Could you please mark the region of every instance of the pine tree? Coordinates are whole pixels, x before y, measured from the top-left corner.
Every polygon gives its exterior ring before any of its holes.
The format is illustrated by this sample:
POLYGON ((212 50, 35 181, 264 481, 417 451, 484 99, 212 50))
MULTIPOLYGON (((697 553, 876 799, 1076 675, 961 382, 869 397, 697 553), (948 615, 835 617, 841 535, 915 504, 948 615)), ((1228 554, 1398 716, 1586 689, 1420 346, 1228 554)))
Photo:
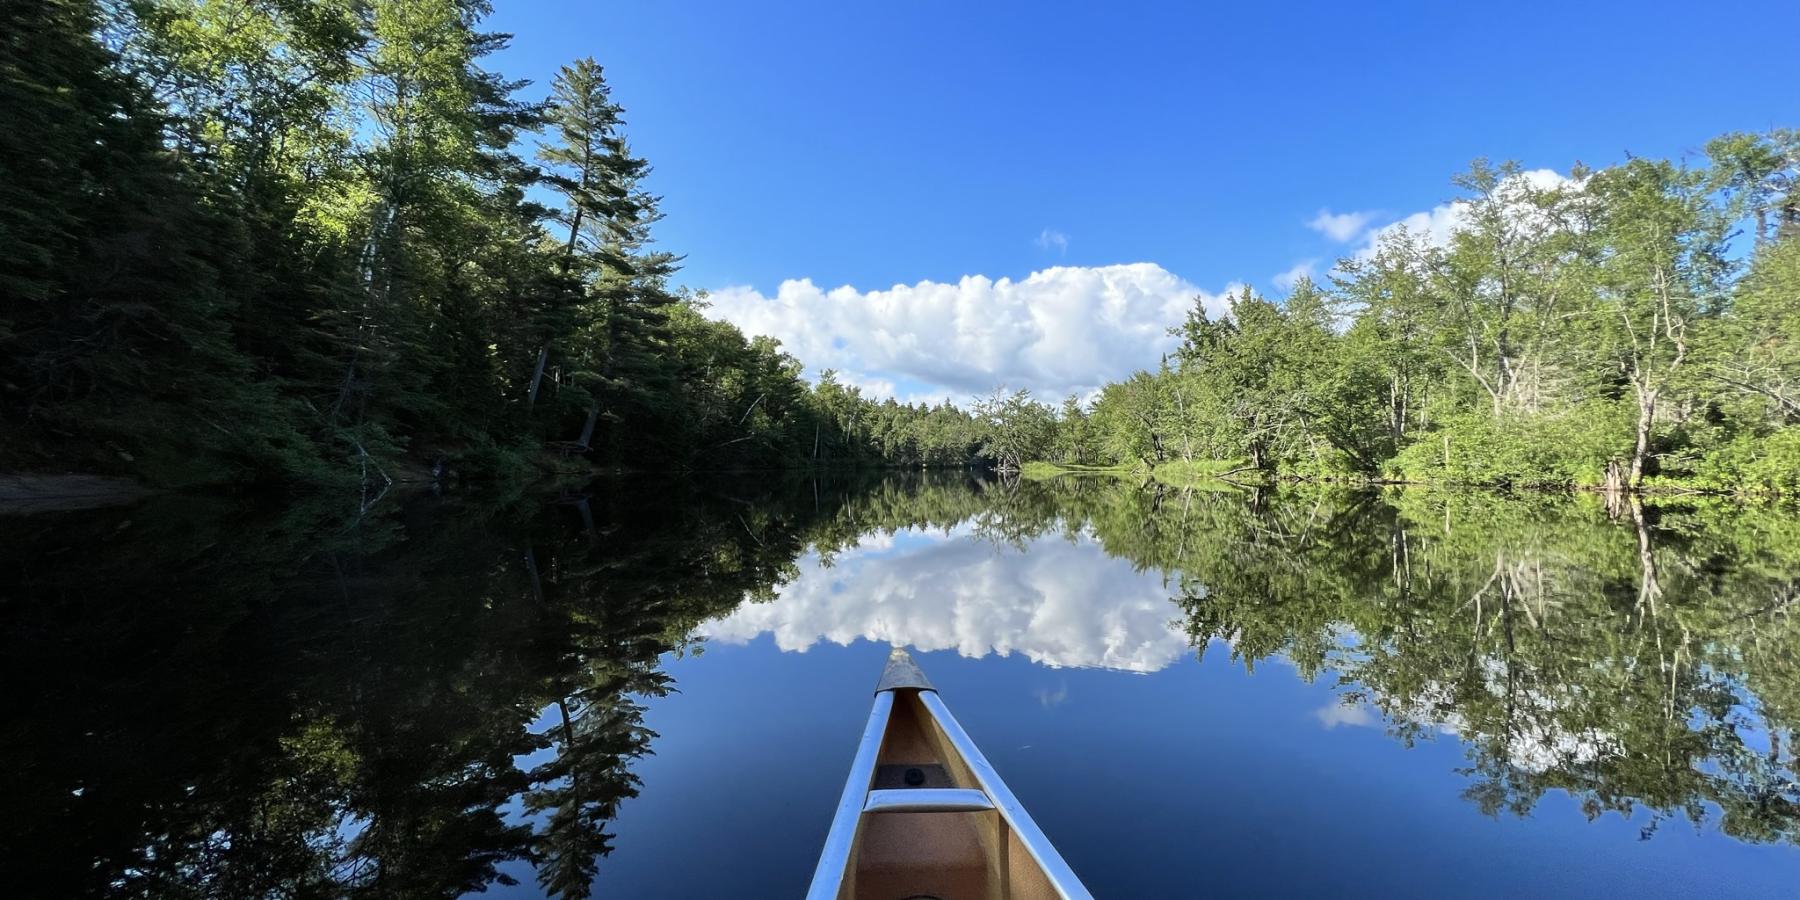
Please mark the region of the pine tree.
POLYGON ((242 231, 205 204, 203 182, 160 142, 164 115, 93 36, 99 23, 93 3, 59 0, 45 4, 7 4, 0 25, 4 37, 4 104, 9 120, 43 126, 0 129, 0 181, 7 193, 0 205, 7 307, 0 315, 6 419, 41 437, 47 432, 74 437, 63 449, 107 468, 135 468, 165 482, 233 480, 304 466, 306 447, 271 389, 253 378, 248 360, 234 348, 230 326, 238 305, 228 277, 243 253, 242 231))
MULTIPOLYGON (((561 223, 567 230, 558 266, 578 287, 583 303, 574 314, 582 326, 582 339, 573 380, 586 397, 588 411, 576 445, 590 448, 597 421, 609 421, 613 453, 621 452, 619 422, 669 420, 673 370, 669 354, 668 310, 678 299, 666 284, 679 259, 672 254, 650 250, 652 225, 661 218, 658 198, 642 189, 649 163, 633 155, 623 134, 622 108, 611 100, 601 67, 589 58, 564 67, 556 79, 546 117, 555 130, 554 142, 540 150, 540 159, 553 168, 548 181, 564 195, 561 223)), ((560 307, 549 312, 551 322, 568 314, 560 307)), ((548 341, 539 357, 548 355, 548 341)))

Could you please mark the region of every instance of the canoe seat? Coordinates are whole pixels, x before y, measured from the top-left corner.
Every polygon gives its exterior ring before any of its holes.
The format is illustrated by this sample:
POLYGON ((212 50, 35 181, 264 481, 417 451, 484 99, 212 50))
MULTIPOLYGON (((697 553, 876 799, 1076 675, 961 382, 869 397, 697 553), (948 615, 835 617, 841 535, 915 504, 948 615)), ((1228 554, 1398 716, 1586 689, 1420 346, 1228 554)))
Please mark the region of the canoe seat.
POLYGON ((906 788, 900 789, 871 791, 867 796, 864 813, 961 812, 977 812, 995 809, 992 800, 982 791, 970 789, 940 788, 906 788))

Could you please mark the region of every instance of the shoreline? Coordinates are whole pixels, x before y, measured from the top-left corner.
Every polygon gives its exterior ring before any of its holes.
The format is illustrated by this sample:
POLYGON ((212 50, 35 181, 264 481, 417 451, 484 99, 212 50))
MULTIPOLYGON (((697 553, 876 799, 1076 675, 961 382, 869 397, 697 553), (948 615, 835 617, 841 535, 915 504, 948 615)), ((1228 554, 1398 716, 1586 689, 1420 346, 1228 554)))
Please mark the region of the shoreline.
POLYGON ((1034 461, 1025 463, 1020 472, 1026 478, 1045 480, 1070 475, 1097 475, 1138 478, 1172 487, 1218 484, 1246 487, 1286 484, 1348 487, 1357 488, 1414 487, 1441 490, 1478 491, 1498 493, 1574 494, 1661 497, 1688 495, 1774 503, 1794 499, 1795 495, 1774 490, 1728 489, 1661 482, 1655 482, 1629 490, 1612 489, 1600 484, 1491 484, 1346 476, 1328 477, 1276 472, 1246 471, 1233 461, 1210 460, 1202 462, 1169 461, 1158 465, 1120 465, 1105 466, 1034 461), (1241 472, 1248 477, 1228 477, 1241 472))

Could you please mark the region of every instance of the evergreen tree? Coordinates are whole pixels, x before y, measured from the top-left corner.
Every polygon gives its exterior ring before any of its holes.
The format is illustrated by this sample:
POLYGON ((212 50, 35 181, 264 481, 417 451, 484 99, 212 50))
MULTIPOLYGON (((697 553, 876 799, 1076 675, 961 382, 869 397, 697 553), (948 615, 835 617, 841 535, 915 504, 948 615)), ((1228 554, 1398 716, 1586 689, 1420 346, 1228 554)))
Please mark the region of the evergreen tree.
POLYGON ((72 456, 104 469, 135 469, 175 483, 229 480, 305 465, 304 442, 283 407, 234 345, 231 324, 239 309, 231 275, 243 257, 242 231, 207 203, 202 181, 161 143, 164 116, 150 97, 118 70, 116 55, 98 45, 95 7, 79 0, 5 7, 3 106, 16 127, 5 129, 0 147, 0 244, 4 244, 6 299, 0 318, 7 432, 26 427, 44 443, 18 453, 45 452, 52 436, 63 460, 72 456))
POLYGON ((552 167, 550 182, 565 198, 560 220, 567 230, 558 264, 584 302, 580 318, 586 338, 573 380, 587 395, 588 415, 578 443, 588 447, 597 418, 609 421, 615 454, 621 451, 619 422, 636 421, 667 423, 673 374, 669 358, 668 311, 677 300, 667 283, 679 259, 672 254, 650 250, 652 225, 659 220, 658 199, 641 186, 650 169, 647 161, 632 154, 623 133, 622 108, 611 100, 601 67, 589 58, 564 67, 555 81, 547 118, 555 130, 554 141, 540 150, 539 158, 552 167))

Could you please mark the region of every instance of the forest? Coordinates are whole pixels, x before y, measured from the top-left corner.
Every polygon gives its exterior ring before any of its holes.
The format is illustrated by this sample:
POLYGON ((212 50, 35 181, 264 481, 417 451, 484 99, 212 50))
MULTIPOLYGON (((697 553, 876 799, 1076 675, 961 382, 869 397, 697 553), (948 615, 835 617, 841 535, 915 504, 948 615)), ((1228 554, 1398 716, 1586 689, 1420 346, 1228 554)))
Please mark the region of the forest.
POLYGON ((1229 296, 1229 315, 1214 318, 1198 302, 1179 332, 1180 346, 1156 368, 1107 386, 1090 406, 1073 397, 1057 411, 1041 404, 1019 420, 1027 456, 1065 463, 1220 473, 1239 471, 1317 480, 1379 480, 1533 487, 1593 486, 1619 490, 1674 487, 1769 493, 1800 489, 1800 186, 1800 131, 1732 135, 1709 141, 1701 165, 1635 158, 1603 170, 1576 166, 1570 178, 1550 184, 1515 165, 1478 162, 1456 178, 1458 227, 1445 238, 1398 228, 1386 231, 1368 252, 1341 259, 1323 284, 1303 277, 1278 301, 1244 287, 1229 296))
POLYGON ((595 61, 572 60, 540 99, 483 63, 508 37, 482 31, 483 0, 130 0, 49 0, 0 11, 0 103, 9 125, 0 138, 0 470, 126 474, 160 486, 261 483, 368 484, 411 474, 516 480, 577 458, 605 468, 741 468, 967 464, 981 448, 981 429, 957 407, 875 402, 827 373, 813 385, 778 344, 704 317, 705 298, 671 285, 681 259, 653 245, 659 200, 644 186, 650 165, 630 147, 623 112, 595 61))
POLYGON ((706 317, 706 297, 674 284, 681 258, 653 241, 660 206, 599 64, 575 59, 539 94, 485 65, 508 36, 483 31, 484 0, 51 0, 1 11, 0 104, 10 124, 0 144, 0 471, 116 473, 157 485, 384 483, 398 477, 520 479, 555 469, 718 469, 992 465, 1007 471, 1033 461, 1301 479, 1793 492, 1800 480, 1800 131, 1723 135, 1690 162, 1640 158, 1547 181, 1512 164, 1477 163, 1455 179, 1457 227, 1447 236, 1387 229, 1377 244, 1277 298, 1238 288, 1222 316, 1197 300, 1174 352, 1146 371, 1055 407, 1005 389, 961 407, 875 400, 826 371, 814 384, 779 343, 706 317))

